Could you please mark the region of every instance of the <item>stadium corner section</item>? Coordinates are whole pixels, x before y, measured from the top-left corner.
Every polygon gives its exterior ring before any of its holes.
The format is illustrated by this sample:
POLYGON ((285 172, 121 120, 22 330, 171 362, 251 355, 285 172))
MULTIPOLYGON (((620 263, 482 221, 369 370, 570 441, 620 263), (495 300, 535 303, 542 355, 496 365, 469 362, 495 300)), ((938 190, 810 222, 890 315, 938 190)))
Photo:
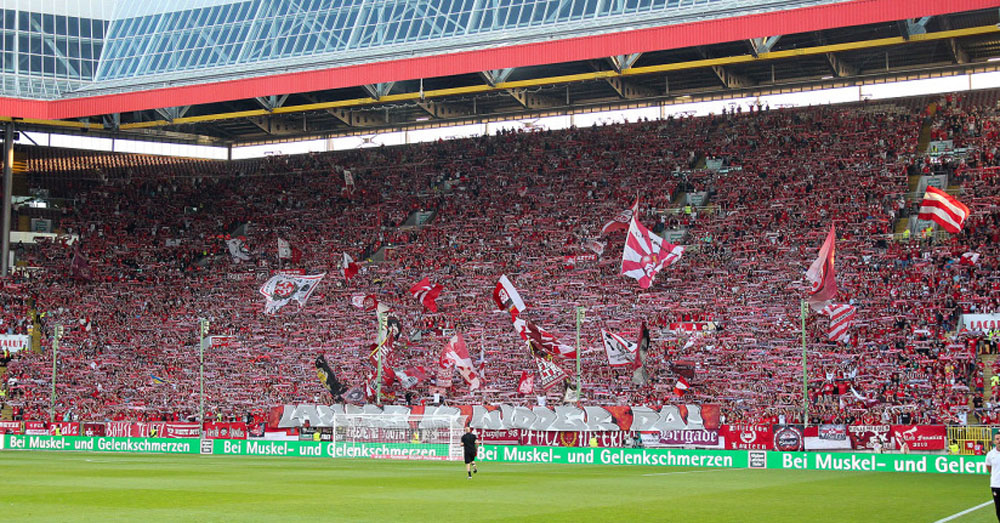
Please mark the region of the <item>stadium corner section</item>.
MULTIPOLYGON (((514 446, 500 445, 482 445, 477 461, 492 462, 561 464, 596 464, 614 466, 647 466, 835 471, 905 472, 986 475, 986 467, 982 456, 915 454, 891 454, 808 452, 786 452, 755 450, 642 449, 514 446)), ((256 456, 388 459, 419 460, 444 460, 449 458, 449 447, 444 444, 410 445, 394 443, 361 443, 253 440, 201 440, 193 438, 131 438, 109 437, 3 435, 0 439, 0 450, 82 451, 87 452, 190 454, 256 456)))

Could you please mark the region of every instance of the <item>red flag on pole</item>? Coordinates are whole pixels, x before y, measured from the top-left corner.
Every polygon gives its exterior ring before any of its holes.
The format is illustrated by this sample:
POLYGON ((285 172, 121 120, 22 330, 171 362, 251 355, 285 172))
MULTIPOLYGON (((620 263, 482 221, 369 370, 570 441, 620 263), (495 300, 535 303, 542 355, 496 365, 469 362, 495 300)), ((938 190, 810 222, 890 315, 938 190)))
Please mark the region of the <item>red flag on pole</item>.
POLYGON ((415 298, 423 304, 423 306, 432 312, 436 313, 438 308, 435 300, 444 288, 439 284, 431 284, 428 277, 426 277, 411 287, 409 291, 415 298))
POLYGON ((817 258, 811 265, 806 273, 806 278, 812 283, 807 302, 814 311, 820 312, 831 303, 837 292, 834 265, 835 243, 835 229, 832 224, 817 258))

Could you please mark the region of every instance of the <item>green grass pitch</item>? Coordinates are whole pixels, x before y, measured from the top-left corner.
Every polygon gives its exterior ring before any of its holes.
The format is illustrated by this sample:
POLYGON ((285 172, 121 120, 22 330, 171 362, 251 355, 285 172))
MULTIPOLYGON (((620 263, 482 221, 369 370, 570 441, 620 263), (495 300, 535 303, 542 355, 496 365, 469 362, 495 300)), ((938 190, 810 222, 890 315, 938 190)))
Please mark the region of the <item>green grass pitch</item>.
MULTIPOLYGON (((987 477, 961 475, 596 466, 480 463, 480 473, 468 480, 461 462, 199 456, 133 455, 90 453, 0 452, 0 518, 4 521, 322 521, 461 521, 551 521, 814 522, 818 521, 933 522, 990 500, 987 477)), ((995 521, 992 505, 953 520, 958 522, 995 521)))

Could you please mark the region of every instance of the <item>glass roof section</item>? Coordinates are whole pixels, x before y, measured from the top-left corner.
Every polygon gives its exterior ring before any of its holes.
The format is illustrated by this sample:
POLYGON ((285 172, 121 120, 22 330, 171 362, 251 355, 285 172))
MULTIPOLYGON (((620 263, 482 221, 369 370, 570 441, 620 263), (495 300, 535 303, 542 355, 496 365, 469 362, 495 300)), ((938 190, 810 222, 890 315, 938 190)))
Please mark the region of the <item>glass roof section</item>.
POLYGON ((101 94, 339 66, 627 30, 839 2, 845 0, 242 0, 89 0, 92 9, 73 15, 31 11, 63 3, 52 0, 0 0, 4 9, 2 95, 38 98, 101 94))

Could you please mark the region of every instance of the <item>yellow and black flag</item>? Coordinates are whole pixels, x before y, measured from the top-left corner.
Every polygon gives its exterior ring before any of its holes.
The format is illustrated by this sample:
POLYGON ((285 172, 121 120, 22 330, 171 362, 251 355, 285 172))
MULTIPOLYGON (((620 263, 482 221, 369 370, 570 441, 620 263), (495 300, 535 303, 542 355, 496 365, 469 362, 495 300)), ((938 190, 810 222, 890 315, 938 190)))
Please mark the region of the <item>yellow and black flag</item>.
POLYGON ((347 391, 347 387, 340 382, 325 360, 325 356, 321 354, 316 358, 315 363, 318 378, 323 385, 329 390, 334 399, 338 399, 343 393, 347 391))

